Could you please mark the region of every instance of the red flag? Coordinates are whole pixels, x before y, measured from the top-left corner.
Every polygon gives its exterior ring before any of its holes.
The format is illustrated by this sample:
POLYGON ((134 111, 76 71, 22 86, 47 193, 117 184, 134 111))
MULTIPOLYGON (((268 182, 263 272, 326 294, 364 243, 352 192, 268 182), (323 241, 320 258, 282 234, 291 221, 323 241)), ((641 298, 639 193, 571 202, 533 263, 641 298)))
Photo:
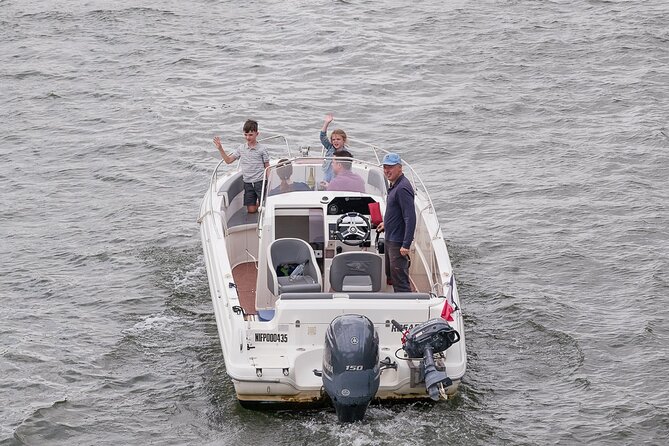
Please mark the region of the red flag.
POLYGON ((449 290, 441 313, 441 317, 447 321, 455 321, 452 317, 452 313, 458 309, 456 304, 453 302, 457 309, 455 309, 451 306, 450 301, 452 299, 455 285, 454 274, 451 273, 448 286, 449 290))
POLYGON ((447 297, 443 308, 441 314, 441 318, 445 319, 447 321, 454 321, 454 320, 451 315, 454 311, 452 306, 451 306, 448 298, 447 297))

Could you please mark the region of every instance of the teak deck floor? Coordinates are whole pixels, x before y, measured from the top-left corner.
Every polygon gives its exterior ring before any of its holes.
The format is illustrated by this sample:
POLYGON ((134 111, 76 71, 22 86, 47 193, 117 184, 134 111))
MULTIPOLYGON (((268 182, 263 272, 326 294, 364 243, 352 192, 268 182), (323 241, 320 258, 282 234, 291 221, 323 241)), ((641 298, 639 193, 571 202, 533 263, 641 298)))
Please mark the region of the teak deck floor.
POLYGON ((233 268, 232 274, 236 285, 240 303, 246 314, 256 314, 255 302, 255 298, 257 274, 256 262, 247 262, 238 265, 233 268))

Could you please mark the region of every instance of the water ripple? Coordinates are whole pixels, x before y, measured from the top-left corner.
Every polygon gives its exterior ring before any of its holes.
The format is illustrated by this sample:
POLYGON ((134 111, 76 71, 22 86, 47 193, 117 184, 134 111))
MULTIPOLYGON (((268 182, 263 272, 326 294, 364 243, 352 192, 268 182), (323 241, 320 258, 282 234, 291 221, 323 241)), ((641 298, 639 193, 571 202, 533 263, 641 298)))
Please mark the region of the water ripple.
POLYGON ((0 289, 4 304, 0 310, 0 384, 10 404, 0 409, 0 444, 241 444, 291 444, 301 440, 326 444, 405 444, 454 442, 465 444, 666 444, 667 308, 669 239, 666 182, 669 172, 667 5, 659 0, 637 3, 605 1, 407 2, 190 2, 187 9, 169 2, 64 3, 0 0, 0 54, 4 55, 0 101, 0 289), (294 143, 318 147, 318 130, 327 111, 351 137, 398 151, 422 174, 439 214, 455 267, 467 330, 468 368, 458 398, 443 405, 372 406, 367 422, 342 427, 331 410, 292 413, 252 412, 240 408, 224 369, 195 220, 199 202, 219 157, 210 140, 220 134, 228 146, 241 142, 241 125, 249 116, 260 120, 261 133, 287 132, 294 143))

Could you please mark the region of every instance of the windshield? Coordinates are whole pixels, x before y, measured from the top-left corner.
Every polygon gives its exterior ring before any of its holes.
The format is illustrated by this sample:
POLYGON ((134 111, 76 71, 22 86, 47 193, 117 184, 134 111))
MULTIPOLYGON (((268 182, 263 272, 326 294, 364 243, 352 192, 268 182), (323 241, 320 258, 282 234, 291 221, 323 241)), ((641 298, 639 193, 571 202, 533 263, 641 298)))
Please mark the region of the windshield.
POLYGON ((269 172, 267 180, 267 194, 270 196, 293 192, 326 191, 344 191, 383 196, 386 190, 385 181, 381 167, 349 159, 309 158, 299 158, 291 160, 283 160, 269 168, 269 172))

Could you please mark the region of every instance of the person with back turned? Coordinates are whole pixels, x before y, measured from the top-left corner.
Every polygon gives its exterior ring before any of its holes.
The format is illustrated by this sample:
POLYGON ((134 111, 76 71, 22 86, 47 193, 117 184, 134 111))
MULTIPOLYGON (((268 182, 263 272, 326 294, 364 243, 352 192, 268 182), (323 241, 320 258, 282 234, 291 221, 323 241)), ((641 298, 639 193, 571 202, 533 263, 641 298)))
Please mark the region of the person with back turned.
POLYGON ((346 150, 341 150, 335 153, 332 162, 332 166, 335 176, 329 183, 325 182, 321 185, 328 191, 338 191, 365 192, 365 184, 363 179, 357 174, 352 171, 351 153, 346 150))
POLYGON ((270 190, 268 194, 269 196, 291 192, 296 191, 308 191, 312 190, 306 183, 300 182, 293 182, 291 178, 293 173, 293 167, 291 163, 288 159, 285 158, 278 161, 275 171, 280 180, 280 184, 270 190))
POLYGON ((399 155, 395 153, 388 153, 384 157, 382 162, 385 176, 390 184, 388 191, 384 220, 377 227, 377 231, 385 231, 385 254, 386 274, 395 292, 412 292, 409 275, 409 257, 410 247, 413 241, 416 224, 416 218, 414 202, 415 195, 413 187, 402 171, 402 161, 399 155))

